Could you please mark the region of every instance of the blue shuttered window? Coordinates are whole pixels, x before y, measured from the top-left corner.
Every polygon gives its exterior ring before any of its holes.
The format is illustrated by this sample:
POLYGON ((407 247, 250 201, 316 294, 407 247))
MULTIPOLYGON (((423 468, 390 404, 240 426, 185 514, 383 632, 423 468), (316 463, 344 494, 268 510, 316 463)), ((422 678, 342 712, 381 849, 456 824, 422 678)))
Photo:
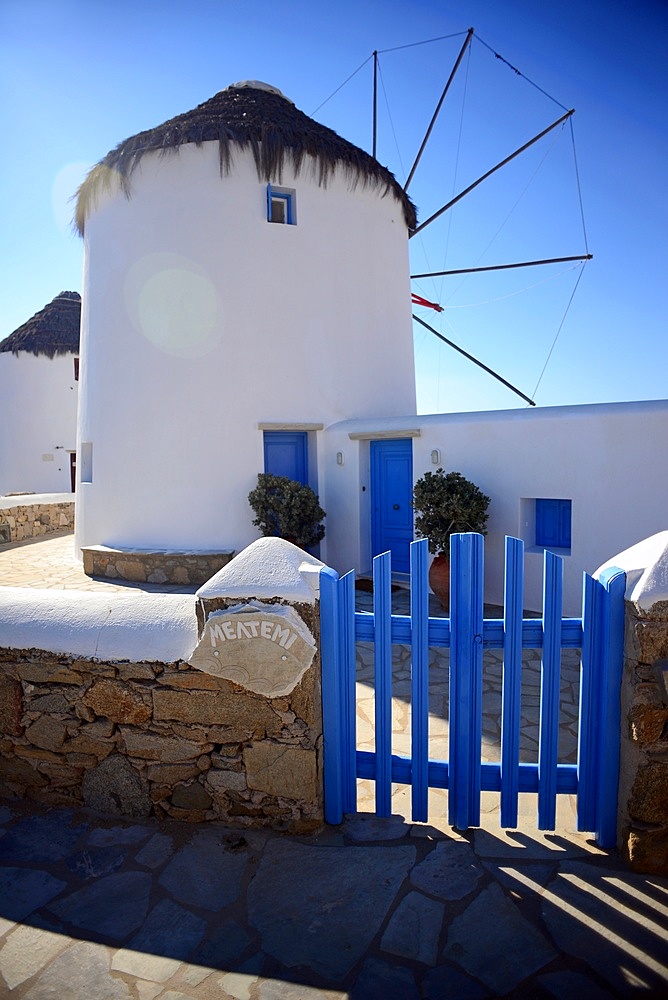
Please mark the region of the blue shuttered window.
POLYGON ((276 431, 264 431, 264 472, 279 476, 283 476, 296 481, 304 485, 308 485, 308 441, 306 432, 276 431))
POLYGON ((537 498, 535 502, 535 545, 549 548, 571 548, 571 531, 572 501, 568 499, 537 498))

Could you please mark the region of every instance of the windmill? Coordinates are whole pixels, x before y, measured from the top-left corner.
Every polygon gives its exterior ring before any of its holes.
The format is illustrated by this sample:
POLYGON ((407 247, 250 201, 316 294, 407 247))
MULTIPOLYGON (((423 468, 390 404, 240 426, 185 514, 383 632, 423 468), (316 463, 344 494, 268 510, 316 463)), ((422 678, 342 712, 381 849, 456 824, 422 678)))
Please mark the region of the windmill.
MULTIPOLYGON (((425 212, 421 198, 419 223, 409 236, 411 247, 417 246, 426 230, 435 231, 439 220, 447 223, 456 208, 530 150, 542 150, 548 142, 566 128, 571 138, 574 173, 585 250, 579 254, 545 252, 537 256, 519 255, 523 259, 499 260, 489 264, 476 261, 469 266, 428 267, 412 264, 411 279, 416 289, 411 299, 421 313, 430 309, 442 314, 449 309, 438 302, 439 295, 425 291, 420 283, 429 280, 505 273, 554 265, 567 265, 569 270, 577 268, 578 276, 538 379, 534 395, 550 358, 583 272, 583 265, 593 257, 588 248, 583 215, 572 122, 573 111, 557 101, 485 42, 471 28, 466 32, 443 36, 379 51, 375 50, 353 75, 370 62, 373 68, 372 155, 378 157, 380 101, 381 93, 385 99, 390 130, 397 138, 390 108, 390 100, 381 71, 381 57, 394 53, 416 52, 429 45, 463 39, 429 121, 421 137, 410 166, 402 165, 404 191, 411 195, 425 165, 429 164, 432 171, 440 153, 432 153, 433 143, 457 84, 465 75, 466 81, 460 85, 463 116, 470 69, 471 54, 475 42, 479 51, 528 87, 540 103, 541 127, 536 131, 525 132, 521 141, 514 143, 507 137, 500 144, 503 154, 478 171, 473 170, 461 185, 455 177, 451 196, 425 212), (555 103, 559 112, 555 118, 545 120, 544 107, 546 103, 555 103)), ((414 311, 413 318, 415 323, 502 384, 530 405, 535 405, 534 399, 456 342, 414 311)), ((465 173, 468 166, 459 164, 459 173, 465 173)), ((440 232, 435 241, 447 242, 440 232)), ((430 190, 428 197, 432 202, 434 193, 430 190)), ((457 147, 461 140, 460 123, 457 147)))

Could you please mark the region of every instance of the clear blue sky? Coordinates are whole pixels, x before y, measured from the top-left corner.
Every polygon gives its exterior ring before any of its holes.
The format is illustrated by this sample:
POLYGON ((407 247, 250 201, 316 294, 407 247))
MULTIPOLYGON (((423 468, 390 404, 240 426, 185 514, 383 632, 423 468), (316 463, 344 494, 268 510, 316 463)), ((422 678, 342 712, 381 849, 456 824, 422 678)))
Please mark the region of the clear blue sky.
MULTIPOLYGON (((279 87, 297 106, 364 148, 371 148, 371 52, 380 51, 378 158, 403 182, 469 26, 477 32, 410 189, 422 221, 506 155, 573 107, 573 119, 497 174, 410 242, 413 273, 592 252, 567 312, 582 265, 557 265, 475 276, 414 281, 414 291, 445 306, 444 313, 420 310, 421 317, 543 405, 668 397, 668 214, 666 192, 668 156, 668 6, 664 0, 480 0, 428 2, 424 0, 340 0, 329 3, 228 0, 0 0, 0 340, 62 290, 81 290, 82 243, 71 231, 71 197, 86 170, 121 140, 191 108, 238 79, 260 79, 279 87), (574 164, 573 135, 586 227, 585 244, 574 164), (451 34, 457 37, 391 52, 385 50, 451 34), (328 101, 329 96, 361 65, 360 71, 328 101), (494 52, 522 72, 519 77, 494 52)), ((419 409, 423 412, 507 408, 527 404, 417 326, 415 336, 419 409)))

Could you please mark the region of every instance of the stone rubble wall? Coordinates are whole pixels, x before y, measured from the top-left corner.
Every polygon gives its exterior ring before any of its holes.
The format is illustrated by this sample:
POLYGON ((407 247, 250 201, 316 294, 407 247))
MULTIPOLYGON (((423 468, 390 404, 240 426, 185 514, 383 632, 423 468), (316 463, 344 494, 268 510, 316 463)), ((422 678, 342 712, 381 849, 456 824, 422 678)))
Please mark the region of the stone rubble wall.
POLYGON ((668 874, 668 602, 657 603, 648 612, 627 601, 626 605, 624 670, 621 693, 622 724, 620 769, 618 842, 630 865, 636 871, 668 874))
POLYGON ((133 551, 113 549, 105 546, 90 546, 82 548, 84 573, 89 576, 157 584, 200 585, 210 579, 233 558, 235 552, 181 552, 137 550, 133 551))
POLYGON ((102 662, 28 649, 0 649, 0 796, 30 798, 55 806, 86 807, 112 815, 170 817, 191 822, 221 820, 234 827, 266 827, 298 833, 312 831, 323 823, 321 760, 322 734, 319 662, 317 658, 288 697, 268 699, 225 680, 191 668, 188 663, 102 662))
POLYGON ((74 530, 75 502, 61 502, 63 503, 26 504, 0 508, 0 543, 17 542, 55 532, 74 530))

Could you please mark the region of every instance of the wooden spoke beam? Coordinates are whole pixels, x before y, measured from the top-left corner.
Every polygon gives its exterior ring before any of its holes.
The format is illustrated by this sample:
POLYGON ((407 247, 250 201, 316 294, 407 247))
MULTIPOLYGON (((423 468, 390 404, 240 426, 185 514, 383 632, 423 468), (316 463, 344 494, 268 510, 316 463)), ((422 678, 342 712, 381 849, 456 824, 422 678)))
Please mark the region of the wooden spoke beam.
POLYGON ((499 265, 493 265, 469 268, 453 269, 435 272, 431 272, 411 275, 411 279, 416 279, 473 273, 485 272, 549 264, 576 261, 586 261, 592 259, 592 254, 579 255, 535 260, 499 265))
POLYGON ((536 406, 535 402, 506 380, 490 368, 441 334, 431 326, 413 313, 413 319, 432 333, 438 338, 481 368, 527 402, 530 406, 536 406))
POLYGON ((409 238, 413 237, 423 230, 431 223, 452 207, 491 175, 511 161, 569 118, 575 111, 571 109, 545 129, 501 161, 485 173, 421 224, 410 234, 409 238))

